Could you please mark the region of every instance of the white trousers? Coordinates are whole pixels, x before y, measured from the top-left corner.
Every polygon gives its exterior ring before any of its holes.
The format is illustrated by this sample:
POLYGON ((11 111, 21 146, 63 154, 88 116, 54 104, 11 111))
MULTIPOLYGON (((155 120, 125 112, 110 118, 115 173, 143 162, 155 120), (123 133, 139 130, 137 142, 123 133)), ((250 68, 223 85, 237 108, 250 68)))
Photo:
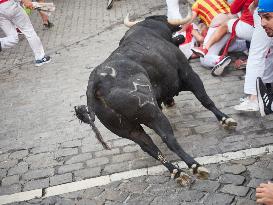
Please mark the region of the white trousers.
MULTIPOLYGON (((252 27, 251 25, 239 20, 235 28, 236 35, 238 38, 246 40, 250 42, 251 41, 254 29, 253 25, 252 27)), ((228 21, 227 26, 228 24, 228 29, 229 33, 232 33, 232 29, 233 25, 237 19, 232 19, 228 21)))
POLYGON ((265 83, 273 83, 273 38, 268 37, 261 25, 261 20, 256 10, 254 13, 254 21, 255 27, 250 47, 248 59, 246 69, 246 74, 245 78, 244 91, 246 94, 257 95, 256 88, 256 78, 261 77, 265 83))
POLYGON ((14 0, 10 0, 6 2, 1 4, 0 5, 0 27, 4 32, 7 36, 3 38, 0 38, 1 46, 3 49, 12 47, 18 43, 18 35, 16 29, 16 27, 20 29, 21 32, 25 35, 34 54, 36 60, 41 59, 44 57, 45 53, 40 39, 37 35, 34 29, 28 16, 24 11, 22 7, 17 4, 14 0))
MULTIPOLYGON (((227 42, 230 37, 230 34, 228 33, 219 41, 214 44, 209 48, 208 52, 204 57, 203 59, 201 56, 200 61, 203 66, 208 68, 213 67, 219 62, 220 56, 220 51, 223 49, 227 42)), ((233 41, 228 50, 229 51, 243 51, 247 49, 245 40, 244 40, 237 38, 233 41)), ((212 35, 217 29, 218 28, 212 28, 210 27, 204 40, 204 45, 206 44, 212 35)))

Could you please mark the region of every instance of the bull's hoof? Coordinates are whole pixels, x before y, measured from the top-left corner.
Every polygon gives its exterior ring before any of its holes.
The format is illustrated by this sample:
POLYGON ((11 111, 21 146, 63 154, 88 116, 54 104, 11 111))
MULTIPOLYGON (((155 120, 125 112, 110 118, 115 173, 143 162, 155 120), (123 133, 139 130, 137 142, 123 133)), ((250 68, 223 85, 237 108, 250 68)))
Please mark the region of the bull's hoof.
POLYGON ((235 129, 237 126, 237 122, 233 119, 229 117, 230 118, 226 118, 224 116, 220 122, 222 126, 226 129, 235 129))
POLYGON ((204 167, 200 166, 198 166, 195 164, 193 165, 192 166, 192 171, 194 175, 197 175, 195 176, 199 179, 203 179, 202 180, 208 179, 209 175, 209 170, 204 167))
POLYGON ((179 176, 175 179, 178 184, 184 187, 187 186, 189 186, 190 185, 192 181, 190 176, 187 174, 183 172, 181 172, 180 175, 181 176, 179 176))
POLYGON ((209 170, 204 167, 198 167, 197 170, 197 177, 198 179, 202 179, 203 180, 208 179, 209 175, 209 170))

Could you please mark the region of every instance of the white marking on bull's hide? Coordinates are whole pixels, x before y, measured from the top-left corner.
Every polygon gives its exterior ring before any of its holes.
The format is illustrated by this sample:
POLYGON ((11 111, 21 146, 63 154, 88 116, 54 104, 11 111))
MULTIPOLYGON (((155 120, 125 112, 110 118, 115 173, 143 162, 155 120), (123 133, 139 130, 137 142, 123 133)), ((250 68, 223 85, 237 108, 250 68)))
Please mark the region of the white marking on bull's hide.
POLYGON ((140 84, 136 82, 133 82, 134 88, 135 89, 129 92, 129 93, 138 98, 139 100, 139 106, 142 107, 147 104, 149 103, 150 104, 155 105, 154 100, 153 96, 152 98, 152 93, 150 85, 146 84, 140 84), (143 94, 146 94, 141 96, 139 95, 138 94, 139 93, 143 93, 143 91, 145 91, 146 89, 146 93, 143 94), (134 94, 135 92, 136 94, 134 94))
POLYGON ((105 76, 109 74, 106 73, 100 73, 101 76, 105 76))
POLYGON ((105 72, 100 73, 101 76, 104 76, 109 75, 113 77, 116 77, 116 71, 113 67, 107 66, 105 66, 104 69, 104 71, 107 71, 105 72), (109 70, 108 69, 110 69, 109 72, 110 73, 106 72, 109 70))

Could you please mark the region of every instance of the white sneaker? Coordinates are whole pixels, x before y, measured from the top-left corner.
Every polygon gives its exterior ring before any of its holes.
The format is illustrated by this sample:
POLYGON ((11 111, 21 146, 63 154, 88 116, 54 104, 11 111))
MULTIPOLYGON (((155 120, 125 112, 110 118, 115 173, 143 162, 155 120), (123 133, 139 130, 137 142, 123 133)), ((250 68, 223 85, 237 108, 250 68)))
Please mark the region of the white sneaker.
POLYGON ((248 112, 259 111, 259 106, 257 101, 252 101, 248 99, 250 98, 246 98, 238 105, 234 106, 234 109, 240 111, 244 111, 248 112))

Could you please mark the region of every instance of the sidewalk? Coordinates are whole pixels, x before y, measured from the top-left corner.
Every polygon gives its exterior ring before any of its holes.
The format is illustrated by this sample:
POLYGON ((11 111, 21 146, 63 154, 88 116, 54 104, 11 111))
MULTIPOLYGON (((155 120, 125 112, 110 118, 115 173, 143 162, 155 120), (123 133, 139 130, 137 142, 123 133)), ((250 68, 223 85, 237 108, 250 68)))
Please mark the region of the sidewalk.
MULTIPOLYGON (((165 1, 124 0, 115 2, 113 9, 108 12, 105 8, 106 2, 97 0, 60 0, 55 2, 58 8, 51 18, 55 25, 52 30, 41 31, 40 18, 33 14, 34 25, 46 48, 52 56, 52 63, 37 68, 33 65, 30 49, 25 40, 21 41, 17 47, 0 53, 0 110, 1 114, 0 119, 0 196, 25 191, 44 188, 125 171, 158 165, 159 163, 146 154, 136 145, 130 141, 119 138, 110 132, 96 120, 97 125, 105 140, 111 147, 111 151, 105 151, 95 138, 91 129, 86 125, 80 124, 74 115, 73 108, 77 105, 86 103, 85 93, 89 74, 94 67, 105 60, 116 47, 127 29, 122 23, 123 17, 129 12, 135 17, 142 17, 154 14, 166 14, 165 1)), ((240 71, 228 71, 224 77, 215 78, 211 76, 210 71, 201 67, 198 60, 190 63, 202 79, 208 93, 222 111, 236 119, 238 123, 237 131, 229 132, 220 127, 212 113, 206 110, 202 106, 190 92, 184 92, 175 98, 176 107, 163 111, 171 121, 176 136, 179 142, 188 153, 195 157, 207 156, 256 147, 261 147, 273 144, 273 116, 261 118, 258 113, 239 113, 232 108, 243 94, 243 81, 239 80, 238 76, 244 74, 240 71)), ((153 131, 147 130, 169 160, 179 160, 176 156, 168 150, 153 131)))
POLYGON ((211 177, 207 180, 197 180, 189 187, 182 187, 172 180, 167 172, 161 175, 147 176, 139 177, 116 182, 105 186, 96 187, 88 189, 43 199, 35 199, 31 200, 26 203, 15 203, 19 205, 47 204, 84 205, 119 205, 123 204, 134 205, 216 205, 256 205, 255 189, 259 184, 263 182, 267 183, 268 179, 273 179, 273 154, 259 157, 242 160, 236 160, 223 164, 213 164, 207 167, 211 170, 211 177))

